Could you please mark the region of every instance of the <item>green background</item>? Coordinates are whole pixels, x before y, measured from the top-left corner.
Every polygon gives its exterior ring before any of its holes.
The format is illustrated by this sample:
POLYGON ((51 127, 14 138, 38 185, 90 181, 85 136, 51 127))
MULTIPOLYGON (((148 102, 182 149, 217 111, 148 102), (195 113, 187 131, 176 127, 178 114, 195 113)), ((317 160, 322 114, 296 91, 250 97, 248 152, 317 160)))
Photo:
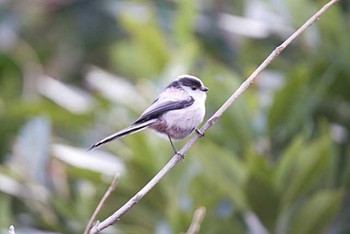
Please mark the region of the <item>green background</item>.
MULTIPOLYGON (((184 1, 54 0, 2 0, 0 6, 0 231, 5 234, 12 223, 18 233, 56 232, 61 233, 82 233, 92 213, 116 172, 121 173, 117 187, 98 216, 98 220, 103 220, 128 200, 156 174, 172 156, 170 144, 149 130, 124 138, 92 152, 86 152, 91 144, 133 122, 171 80, 182 74, 190 74, 200 77, 208 88, 207 120, 267 56, 326 2, 318 0, 248 1, 184 1)), ((258 80, 233 104, 218 121, 188 152, 185 160, 178 164, 153 190, 114 225, 103 233, 179 233, 188 230, 194 211, 203 205, 207 211, 199 233, 350 233, 350 158, 350 5, 348 1, 340 1, 294 42, 260 75, 258 80)), ((179 149, 187 140, 183 140, 176 143, 179 149)))

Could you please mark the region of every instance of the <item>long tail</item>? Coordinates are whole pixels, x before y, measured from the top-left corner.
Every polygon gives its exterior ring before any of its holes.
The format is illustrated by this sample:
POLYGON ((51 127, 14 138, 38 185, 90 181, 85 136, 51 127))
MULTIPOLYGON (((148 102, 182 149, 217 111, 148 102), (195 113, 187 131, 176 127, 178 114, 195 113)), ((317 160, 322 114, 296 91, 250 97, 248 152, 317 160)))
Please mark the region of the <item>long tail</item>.
POLYGON ((144 129, 156 121, 156 119, 152 119, 150 120, 139 124, 133 125, 107 137, 96 143, 89 148, 88 151, 92 150, 104 144, 114 140, 122 137, 126 135, 135 133, 144 129))

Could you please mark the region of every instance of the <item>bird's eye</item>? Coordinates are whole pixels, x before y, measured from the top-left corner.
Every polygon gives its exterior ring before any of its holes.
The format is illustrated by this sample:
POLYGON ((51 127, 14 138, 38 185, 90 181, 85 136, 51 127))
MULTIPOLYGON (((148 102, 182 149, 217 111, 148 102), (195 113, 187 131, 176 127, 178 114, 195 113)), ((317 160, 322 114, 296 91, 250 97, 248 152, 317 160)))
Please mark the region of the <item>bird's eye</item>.
POLYGON ((191 87, 192 90, 196 90, 198 88, 194 86, 191 87))

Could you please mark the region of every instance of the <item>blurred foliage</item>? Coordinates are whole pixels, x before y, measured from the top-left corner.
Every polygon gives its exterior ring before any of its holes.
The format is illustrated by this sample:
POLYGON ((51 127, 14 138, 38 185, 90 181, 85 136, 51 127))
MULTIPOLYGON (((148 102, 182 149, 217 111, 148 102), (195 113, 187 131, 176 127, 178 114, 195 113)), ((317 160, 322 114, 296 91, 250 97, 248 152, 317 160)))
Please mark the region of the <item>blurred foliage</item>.
MULTIPOLYGON (((178 75, 185 73, 199 76, 209 88, 207 104, 207 117, 214 113, 219 107, 267 55, 321 6, 325 1, 296 0, 272 1, 257 0, 243 1, 160 1, 74 0, 38 1, 4 0, 0 2, 0 226, 2 234, 14 223, 17 233, 81 233, 116 172, 121 174, 118 186, 97 218, 103 220, 128 200, 160 170, 173 154, 169 143, 147 131, 130 136, 92 152, 85 151, 95 141, 133 122, 164 86, 178 75)), ((195 209, 203 205, 208 209, 199 233, 328 233, 341 234, 350 232, 350 159, 350 65, 350 7, 348 1, 341 1, 283 52, 259 78, 188 153, 186 159, 178 165, 141 201, 116 224, 108 228, 104 233, 179 233, 188 229, 195 209)), ((180 147, 186 140, 175 143, 180 147)))

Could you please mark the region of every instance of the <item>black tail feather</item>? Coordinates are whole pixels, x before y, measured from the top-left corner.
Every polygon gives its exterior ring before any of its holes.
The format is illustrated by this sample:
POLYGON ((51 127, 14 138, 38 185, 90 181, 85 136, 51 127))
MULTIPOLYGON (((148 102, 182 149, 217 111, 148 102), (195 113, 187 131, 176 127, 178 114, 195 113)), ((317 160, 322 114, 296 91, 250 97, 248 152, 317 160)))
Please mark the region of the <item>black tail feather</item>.
POLYGON ((129 134, 135 133, 142 130, 147 127, 156 120, 152 120, 141 124, 135 125, 133 125, 129 127, 114 134, 109 136, 94 144, 88 149, 88 151, 92 150, 102 145, 114 140, 122 137, 129 134))

